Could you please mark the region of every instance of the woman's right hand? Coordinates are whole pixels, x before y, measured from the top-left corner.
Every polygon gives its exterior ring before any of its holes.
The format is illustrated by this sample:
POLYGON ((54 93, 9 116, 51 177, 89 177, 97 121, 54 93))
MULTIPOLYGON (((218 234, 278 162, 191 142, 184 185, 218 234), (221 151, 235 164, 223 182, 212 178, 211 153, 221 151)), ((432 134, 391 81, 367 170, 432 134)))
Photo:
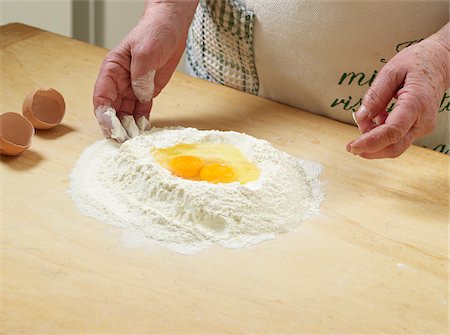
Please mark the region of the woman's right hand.
POLYGON ((122 142, 150 128, 149 115, 152 105, 152 99, 158 95, 168 82, 174 71, 184 51, 188 30, 196 8, 198 0, 187 0, 170 2, 147 0, 144 13, 140 20, 133 30, 123 39, 119 45, 110 51, 104 60, 94 88, 93 101, 96 117, 106 137, 122 142))

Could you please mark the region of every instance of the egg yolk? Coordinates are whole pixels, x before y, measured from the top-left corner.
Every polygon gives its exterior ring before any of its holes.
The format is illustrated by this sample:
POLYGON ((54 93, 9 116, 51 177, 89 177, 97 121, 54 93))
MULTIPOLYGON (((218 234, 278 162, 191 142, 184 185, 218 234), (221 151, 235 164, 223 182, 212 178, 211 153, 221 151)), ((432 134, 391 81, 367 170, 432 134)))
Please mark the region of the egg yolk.
POLYGON ((170 166, 173 172, 177 175, 184 178, 194 177, 198 175, 204 164, 202 160, 196 157, 192 156, 177 156, 170 161, 170 166))
POLYGON ((233 169, 226 165, 222 164, 214 163, 215 164, 210 164, 203 167, 200 172, 200 176, 202 180, 207 181, 213 183, 226 183, 234 181, 235 175, 233 169))
POLYGON ((229 144, 215 143, 181 143, 174 146, 166 148, 152 148, 151 153, 155 159, 159 164, 167 169, 175 176, 194 181, 206 181, 214 184, 237 182, 244 184, 258 179, 260 174, 259 170, 253 163, 249 161, 239 149, 233 145, 229 144))

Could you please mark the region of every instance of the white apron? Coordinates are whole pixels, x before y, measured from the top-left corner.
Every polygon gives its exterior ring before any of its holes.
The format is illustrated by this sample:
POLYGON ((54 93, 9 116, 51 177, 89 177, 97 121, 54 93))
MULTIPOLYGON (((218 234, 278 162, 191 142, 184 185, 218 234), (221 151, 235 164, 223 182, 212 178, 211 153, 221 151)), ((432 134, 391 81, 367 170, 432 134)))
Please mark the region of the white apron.
MULTIPOLYGON (((201 0, 192 24, 187 44, 188 66, 193 74, 202 78, 274 100, 347 123, 354 123, 350 113, 357 110, 364 94, 383 65, 400 50, 429 36, 444 26, 449 20, 449 1, 346 1, 254 0, 239 1, 231 0, 201 0)), ((415 144, 449 154, 450 93, 449 89, 443 97, 438 113, 437 126, 432 134, 419 140, 415 144)), ((392 102, 387 109, 392 110, 392 102)))

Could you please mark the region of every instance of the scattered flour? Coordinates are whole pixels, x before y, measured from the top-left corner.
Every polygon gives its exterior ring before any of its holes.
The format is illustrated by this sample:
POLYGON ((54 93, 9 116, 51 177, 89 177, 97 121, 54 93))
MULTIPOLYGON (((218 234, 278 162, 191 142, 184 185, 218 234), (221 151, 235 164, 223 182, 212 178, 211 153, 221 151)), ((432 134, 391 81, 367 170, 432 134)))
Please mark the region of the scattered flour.
POLYGON ((278 234, 291 231, 303 221, 318 212, 323 198, 318 177, 323 167, 315 162, 299 160, 271 146, 269 142, 236 132, 202 131, 192 128, 163 128, 151 130, 120 145, 110 140, 99 141, 85 150, 71 173, 70 195, 82 213, 121 228, 129 235, 125 239, 128 245, 137 240, 152 240, 168 248, 184 254, 192 254, 212 244, 233 248, 242 248, 274 237, 278 234), (191 181, 174 176, 154 160, 150 152, 154 148, 170 147, 180 143, 196 143, 200 142, 232 144, 239 148, 260 170, 260 179, 243 185, 239 183, 213 184, 202 181, 191 181))

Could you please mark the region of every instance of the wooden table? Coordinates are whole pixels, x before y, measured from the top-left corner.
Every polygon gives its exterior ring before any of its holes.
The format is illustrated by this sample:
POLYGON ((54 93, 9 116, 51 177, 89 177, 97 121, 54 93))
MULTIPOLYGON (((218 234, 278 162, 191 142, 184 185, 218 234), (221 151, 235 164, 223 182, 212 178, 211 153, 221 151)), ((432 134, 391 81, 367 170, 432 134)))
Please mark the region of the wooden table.
POLYGON ((38 131, 29 150, 17 158, 3 157, 1 163, 1 294, 0 334, 78 334, 82 333, 165 334, 253 333, 329 334, 333 333, 446 334, 448 325, 448 178, 449 156, 415 147, 396 160, 364 160, 345 152, 345 144, 359 134, 356 128, 257 97, 176 73, 163 93, 156 99, 152 116, 155 127, 176 125, 239 131, 271 141, 275 146, 296 156, 321 162, 325 168, 322 177, 326 197, 319 216, 306 222, 293 232, 244 250, 212 247, 193 256, 184 256, 163 248, 127 247, 121 239, 121 230, 81 215, 67 194, 70 171, 83 149, 103 137, 92 113, 91 93, 101 62, 107 51, 91 45, 19 24, 1 26, 1 79, 0 112, 20 112, 23 98, 36 87, 52 87, 62 91, 67 103, 66 117, 61 125, 49 131, 38 131))

